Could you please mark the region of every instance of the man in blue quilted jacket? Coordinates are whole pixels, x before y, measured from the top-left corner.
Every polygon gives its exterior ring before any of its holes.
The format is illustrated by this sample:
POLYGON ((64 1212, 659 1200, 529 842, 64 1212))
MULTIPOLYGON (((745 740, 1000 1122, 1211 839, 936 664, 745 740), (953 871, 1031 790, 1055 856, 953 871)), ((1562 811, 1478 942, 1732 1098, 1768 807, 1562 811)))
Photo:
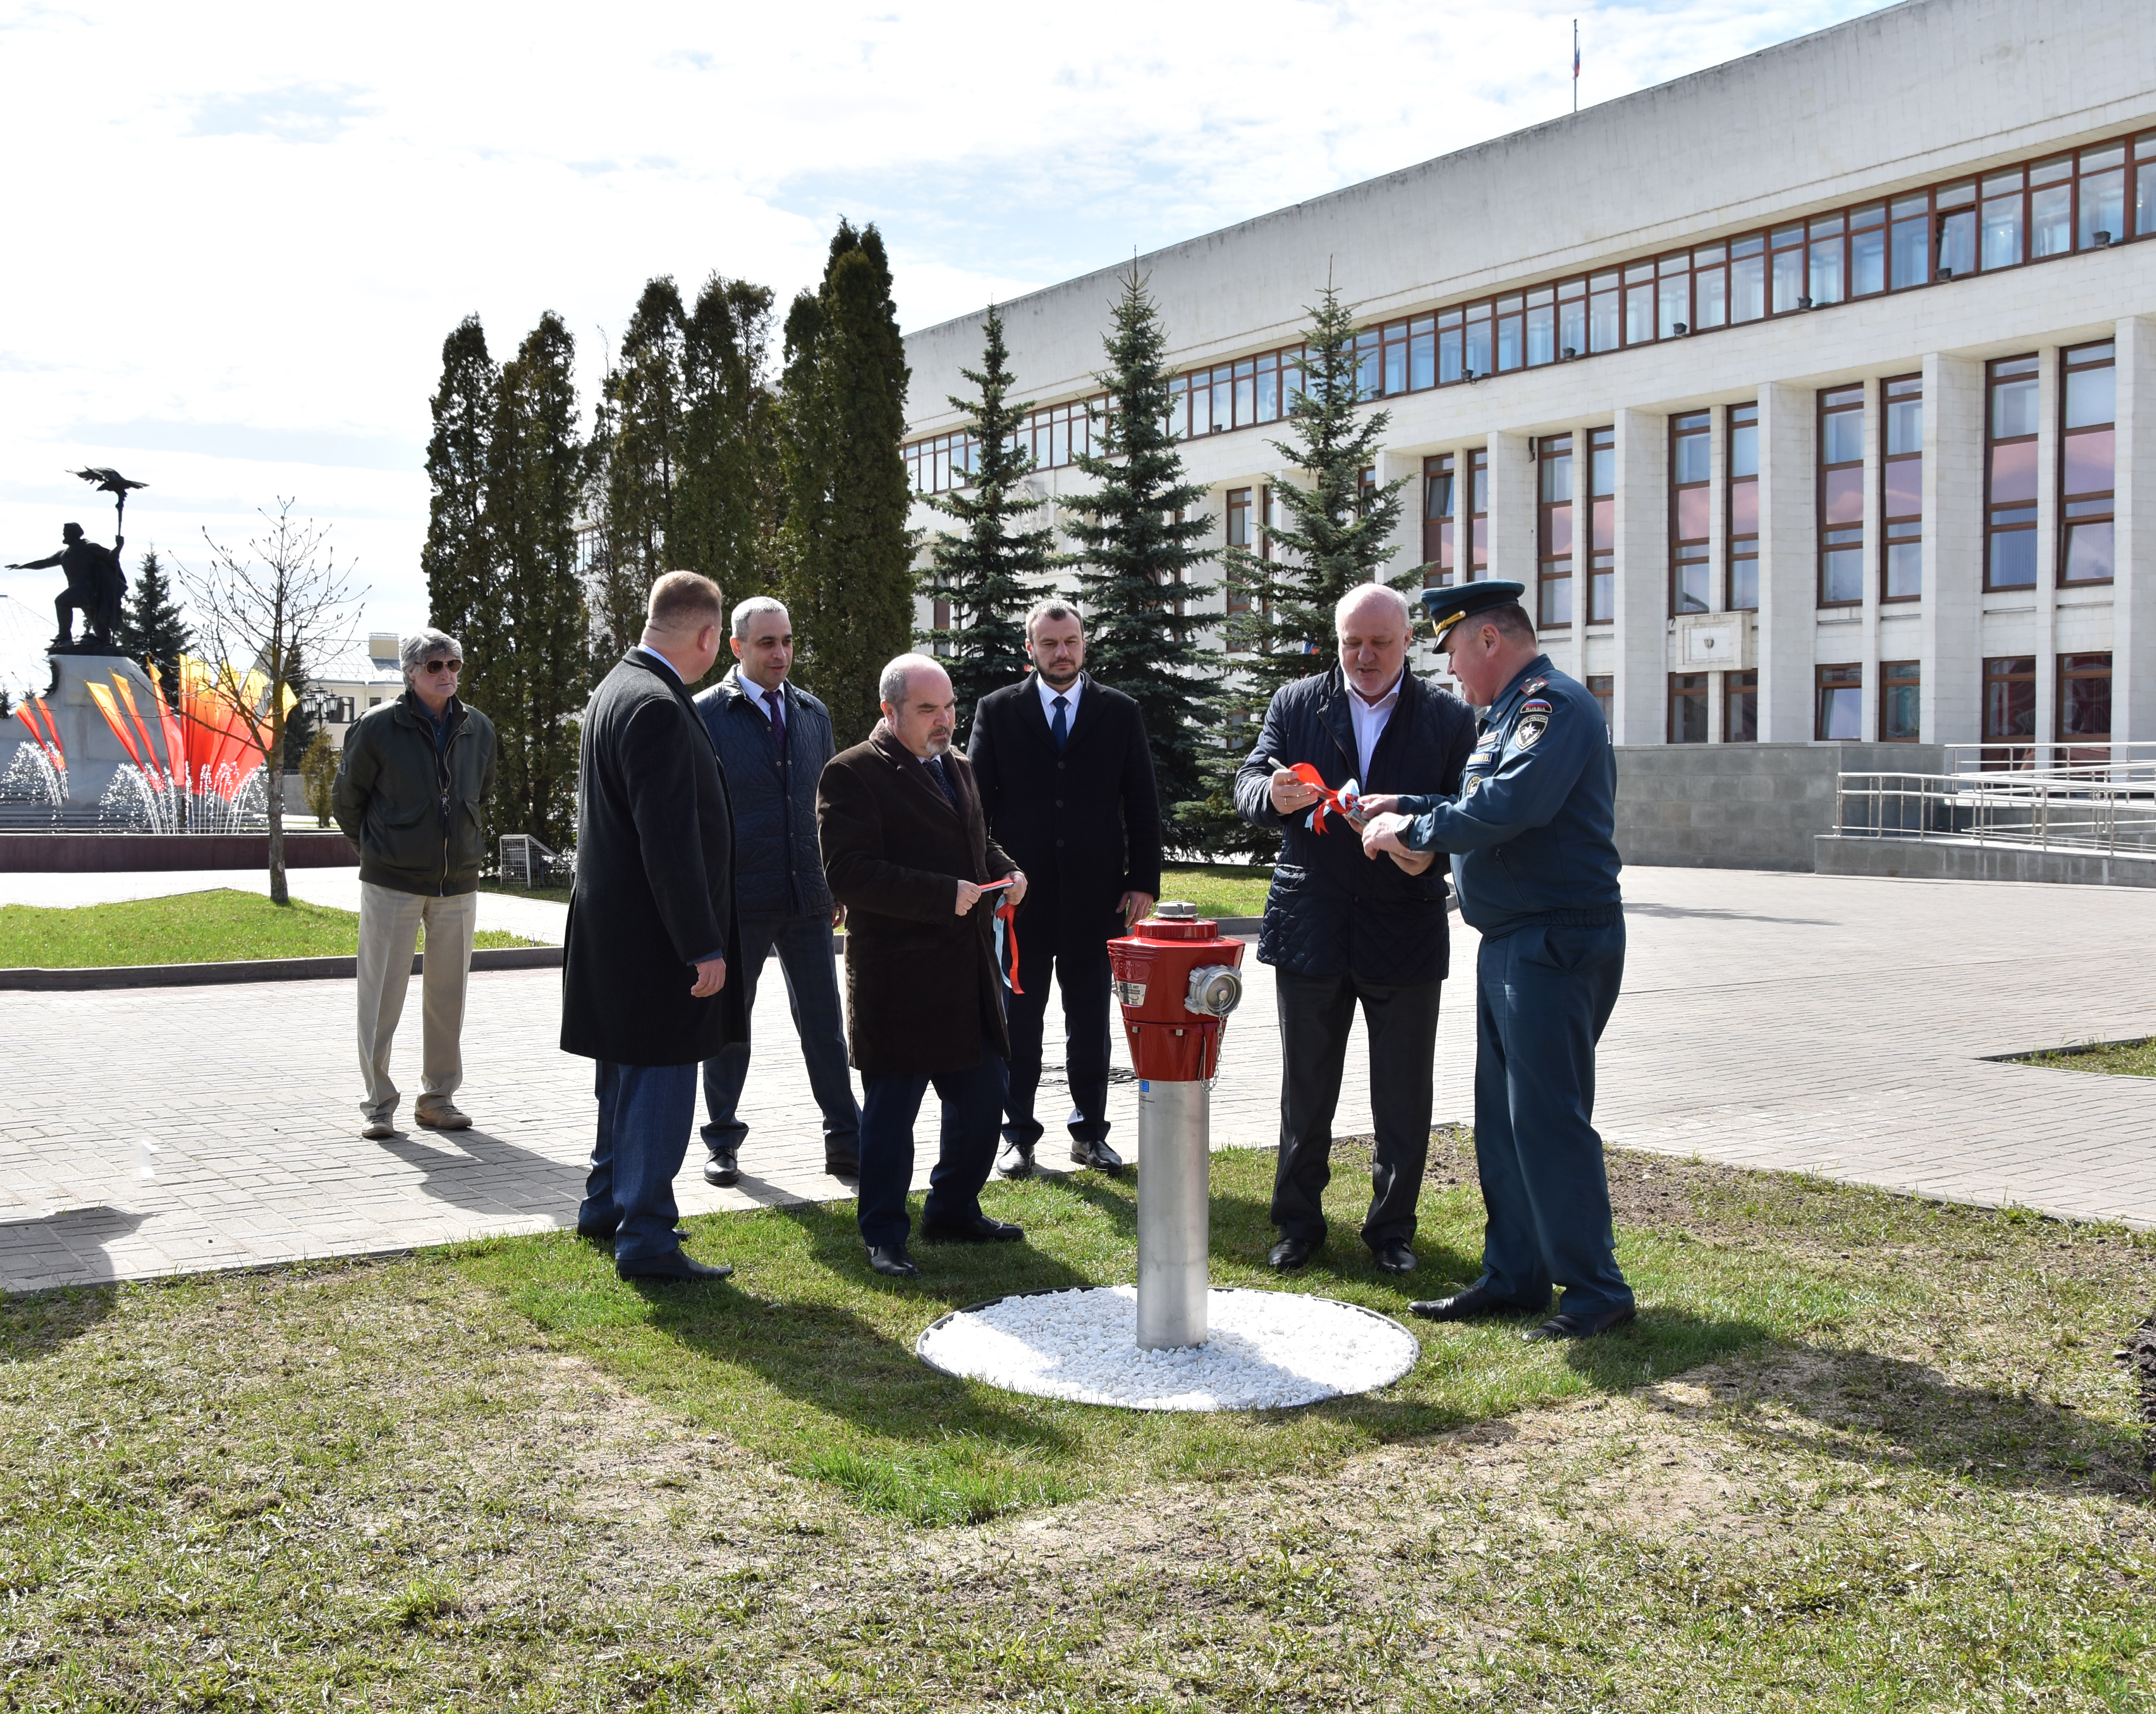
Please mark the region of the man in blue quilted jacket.
POLYGON ((1281 1234, 1269 1260, 1283 1271, 1302 1267, 1327 1238, 1322 1204, 1348 1034, 1358 1005, 1368 1034, 1375 1142, 1372 1198, 1361 1235, 1383 1270, 1407 1274, 1418 1265, 1412 1243, 1429 1142, 1440 992, 1449 957, 1445 870, 1407 853, 1368 858, 1356 829, 1337 813, 1314 829, 1311 813, 1322 796, 1291 771, 1307 762, 1333 792, 1353 782, 1372 793, 1455 792, 1475 741, 1475 717, 1460 698, 1419 680, 1405 667, 1412 612, 1405 596, 1381 583, 1354 588, 1337 606, 1337 664, 1277 691, 1236 782, 1237 810, 1247 822, 1283 830, 1284 844, 1269 894, 1257 957, 1274 967, 1282 1050, 1281 1127, 1271 1217, 1281 1234))
MULTIPOLYGON (((736 664, 719 683, 695 699, 723 768, 735 818, 737 899, 741 926, 742 1003, 752 1008, 761 968, 774 950, 779 959, 814 1097, 822 1112, 826 1172, 849 1179, 858 1173, 859 1111, 850 1077, 834 966, 833 931, 841 918, 825 883, 814 821, 818 777, 835 749, 831 721, 824 704, 788 681, 794 641, 787 609, 771 597, 756 597, 741 603, 732 613, 731 645, 736 664)), ((701 1132, 710 1156, 703 1172, 707 1183, 726 1187, 739 1180, 738 1152, 748 1128, 736 1115, 750 1064, 746 1042, 732 1045, 701 1068, 708 1117, 701 1132)))

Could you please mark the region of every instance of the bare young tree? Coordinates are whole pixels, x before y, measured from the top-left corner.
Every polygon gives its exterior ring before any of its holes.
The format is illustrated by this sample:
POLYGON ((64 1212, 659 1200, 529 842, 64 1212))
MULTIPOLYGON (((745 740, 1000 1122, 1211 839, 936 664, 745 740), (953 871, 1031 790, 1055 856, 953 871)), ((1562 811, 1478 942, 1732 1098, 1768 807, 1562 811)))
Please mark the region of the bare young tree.
POLYGON ((197 643, 213 667, 218 701, 264 757, 270 898, 279 906, 290 902, 283 844, 283 787, 287 691, 304 660, 327 663, 353 646, 364 586, 353 589, 327 544, 328 528, 291 518, 292 499, 280 498, 275 513, 262 511, 267 531, 249 542, 246 557, 220 545, 204 531, 211 562, 200 573, 177 566, 178 578, 197 618, 197 643))

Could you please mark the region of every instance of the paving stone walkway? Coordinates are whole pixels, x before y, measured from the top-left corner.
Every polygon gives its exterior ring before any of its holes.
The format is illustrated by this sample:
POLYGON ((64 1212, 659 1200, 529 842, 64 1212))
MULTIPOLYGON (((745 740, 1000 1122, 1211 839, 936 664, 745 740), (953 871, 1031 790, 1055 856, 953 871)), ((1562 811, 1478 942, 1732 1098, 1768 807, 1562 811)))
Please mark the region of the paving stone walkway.
MULTIPOLYGON (((1603 1048, 1598 1119, 1612 1143, 1750 1166, 1803 1170, 1915 1193, 2156 1226, 2156 1080, 2036 1069, 1994 1057, 2076 1041, 2156 1035, 2156 895, 2134 890, 1638 868, 1625 872, 1631 946, 1628 983, 1603 1048)), ((460 1101, 478 1123, 455 1137, 420 1132, 381 1144, 361 1140, 349 983, 0 996, 7 1070, 0 1106, 0 1288, 17 1290, 414 1246, 572 1221, 592 1121, 591 1066, 557 1052, 558 972, 475 975, 460 1101)), ((820 1133, 775 971, 762 989, 742 1186, 726 1192, 703 1185, 694 1147, 678 1188, 688 1213, 845 1194, 821 1169, 820 1133)), ((1279 1049, 1269 972, 1255 963, 1214 1097, 1216 1147, 1270 1146, 1276 1123, 1279 1049)), ((1455 969, 1441 1020, 1437 1111, 1441 1121, 1471 1118, 1473 935, 1455 920, 1455 969)), ((1337 1130, 1368 1131, 1368 1066, 1353 1047, 1337 1130)), ((1121 1081, 1110 1092, 1117 1145, 1135 1152, 1135 1088, 1121 1081)), ((416 1085, 417 994, 396 1069, 416 1085)))

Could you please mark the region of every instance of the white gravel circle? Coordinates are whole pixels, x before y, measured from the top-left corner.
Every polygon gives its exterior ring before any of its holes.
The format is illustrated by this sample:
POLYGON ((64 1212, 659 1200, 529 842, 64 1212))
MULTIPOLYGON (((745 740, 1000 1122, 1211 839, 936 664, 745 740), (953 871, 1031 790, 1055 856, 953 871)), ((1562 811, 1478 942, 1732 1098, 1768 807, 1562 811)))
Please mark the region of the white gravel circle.
POLYGON ((1213 1289, 1209 1295, 1209 1341, 1203 1347, 1142 1352, 1136 1345, 1136 1288, 1124 1285, 1010 1296, 942 1317, 920 1336, 916 1352, 933 1368, 1019 1393, 1131 1409, 1204 1411, 1288 1408, 1376 1389, 1409 1373, 1421 1355, 1416 1337, 1399 1323, 1362 1307, 1301 1294, 1247 1289, 1213 1289))

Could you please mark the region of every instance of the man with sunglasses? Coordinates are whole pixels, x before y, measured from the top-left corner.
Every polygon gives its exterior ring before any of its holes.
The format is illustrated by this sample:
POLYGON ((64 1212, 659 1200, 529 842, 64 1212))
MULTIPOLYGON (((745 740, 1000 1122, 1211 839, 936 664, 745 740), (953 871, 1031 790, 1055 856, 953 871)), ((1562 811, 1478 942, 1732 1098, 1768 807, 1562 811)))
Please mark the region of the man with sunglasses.
POLYGON ((332 798, 336 822, 360 852, 361 908, 357 964, 358 1046, 363 1085, 362 1136, 377 1140, 393 1137, 399 1091, 388 1074, 391 1049, 407 993, 417 937, 424 923, 426 938, 423 992, 423 1075, 414 1114, 422 1126, 456 1131, 471 1124, 452 1099, 461 1080, 460 1039, 484 842, 482 806, 491 798, 495 776, 495 735, 490 720, 455 695, 463 663, 457 640, 434 629, 424 629, 400 644, 400 661, 408 685, 403 695, 365 712, 347 732, 332 798))

